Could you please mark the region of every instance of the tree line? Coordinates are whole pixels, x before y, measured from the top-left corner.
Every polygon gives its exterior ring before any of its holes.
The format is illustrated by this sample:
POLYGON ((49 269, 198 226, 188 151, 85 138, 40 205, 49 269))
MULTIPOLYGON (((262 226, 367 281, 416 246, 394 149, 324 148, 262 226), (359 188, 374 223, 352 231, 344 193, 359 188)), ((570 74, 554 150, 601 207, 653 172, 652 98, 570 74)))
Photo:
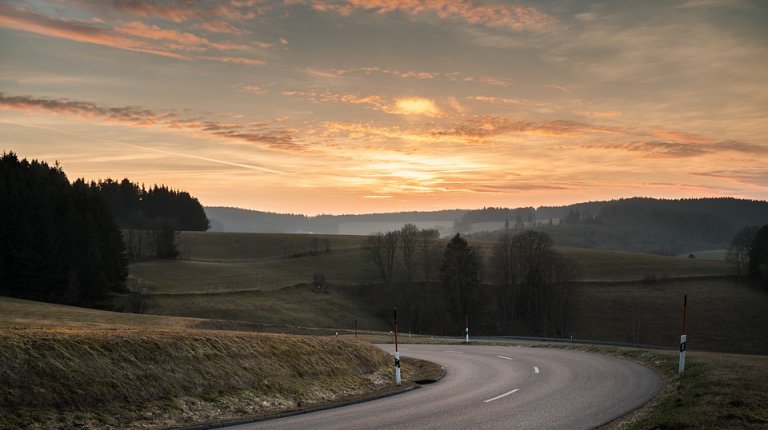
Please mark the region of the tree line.
POLYGON ((768 286, 768 224, 761 227, 755 226, 745 227, 736 234, 732 240, 726 257, 735 267, 737 275, 744 278, 748 278, 768 286))
POLYGON ((467 315, 472 317, 474 327, 489 333, 546 336, 559 336, 565 333, 568 285, 575 280, 577 271, 575 263, 567 259, 553 249, 553 242, 544 232, 526 231, 515 234, 507 233, 497 240, 487 258, 481 248, 472 246, 458 233, 444 245, 435 230, 421 230, 407 223, 400 230, 373 234, 367 237, 368 257, 386 286, 387 294, 397 298, 408 307, 407 323, 419 332, 440 334, 444 331, 458 331, 467 315))
POLYGON ((206 230, 209 224, 201 204, 187 193, 156 185, 148 189, 125 179, 119 182, 109 179, 96 182, 78 179, 71 183, 58 163, 51 167, 46 162, 21 160, 13 152, 1 154, 0 163, 0 230, 0 295, 86 306, 97 304, 113 293, 125 293, 129 258, 147 257, 176 258, 179 254, 176 244, 176 231, 181 230, 206 230))
POLYGON ((180 255, 176 240, 178 231, 206 231, 210 224, 203 208, 199 201, 186 192, 171 189, 164 185, 155 185, 148 189, 132 182, 126 178, 119 182, 109 179, 99 181, 93 184, 111 211, 119 227, 123 230, 128 258, 133 261, 149 257, 173 259, 180 255))
POLYGON ((91 305, 113 293, 125 292, 125 282, 128 271, 124 245, 120 231, 97 186, 79 179, 71 183, 59 165, 50 166, 44 162, 21 160, 13 153, 3 153, 0 163, 0 250, 0 295, 78 305, 91 305))

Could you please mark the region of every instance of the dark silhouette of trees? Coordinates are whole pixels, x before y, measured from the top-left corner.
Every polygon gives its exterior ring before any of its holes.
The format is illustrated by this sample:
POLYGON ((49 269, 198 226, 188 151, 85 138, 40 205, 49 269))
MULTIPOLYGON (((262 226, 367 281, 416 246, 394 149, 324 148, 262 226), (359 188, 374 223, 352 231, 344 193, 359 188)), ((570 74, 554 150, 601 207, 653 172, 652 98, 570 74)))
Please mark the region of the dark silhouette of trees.
POLYGON ((737 275, 746 277, 749 273, 749 264, 751 247, 759 227, 755 226, 751 226, 749 227, 745 227, 736 234, 732 240, 725 259, 735 265, 737 275))
POLYGON ((535 231, 525 231, 514 236, 502 235, 495 246, 490 262, 492 275, 496 285, 498 331, 518 330, 528 334, 543 336, 558 336, 565 332, 565 313, 568 296, 567 284, 575 279, 576 265, 552 249, 552 241, 547 234, 535 231))
POLYGON ((163 185, 159 186, 155 185, 148 190, 125 179, 119 182, 108 179, 94 184, 114 216, 120 228, 124 229, 129 259, 151 256, 161 258, 177 258, 180 254, 176 247, 175 239, 177 231, 206 231, 209 227, 209 221, 200 202, 185 192, 173 190, 163 185))
POLYGON ((392 279, 399 235, 397 231, 384 233, 378 232, 367 237, 368 251, 368 257, 373 262, 382 278, 385 283, 390 283, 392 279))
POLYGON ((748 271, 751 278, 768 286, 768 224, 766 224, 756 232, 749 252, 749 260, 748 271))
POLYGON ((420 253, 425 282, 430 282, 433 277, 434 269, 438 264, 439 258, 439 254, 435 245, 437 240, 439 239, 439 232, 435 229, 423 229, 419 231, 418 245, 420 249, 420 253))
POLYGON ((400 249, 405 271, 406 281, 411 282, 414 277, 416 262, 416 249, 419 236, 419 229, 413 224, 407 223, 400 229, 399 234, 400 249))
POLYGON ((23 298, 79 305, 92 305, 113 292, 124 292, 127 273, 127 261, 121 234, 96 185, 79 179, 71 184, 62 169, 57 165, 51 167, 44 162, 21 160, 13 153, 3 154, 0 160, 0 232, 0 294, 23 298))
POLYGON ((467 241, 457 233, 447 245, 444 251, 440 266, 440 276, 442 284, 448 295, 453 309, 454 317, 458 320, 462 319, 465 314, 472 313, 477 307, 478 291, 482 261, 477 250, 470 247, 467 241))

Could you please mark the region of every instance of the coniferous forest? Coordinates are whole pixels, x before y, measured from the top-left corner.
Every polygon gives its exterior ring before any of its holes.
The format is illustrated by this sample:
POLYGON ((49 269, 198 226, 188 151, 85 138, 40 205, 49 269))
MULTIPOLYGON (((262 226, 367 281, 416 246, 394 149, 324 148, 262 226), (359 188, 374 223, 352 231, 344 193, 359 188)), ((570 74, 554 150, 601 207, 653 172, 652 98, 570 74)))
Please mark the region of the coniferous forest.
POLYGON ((13 153, 4 153, 0 159, 0 266, 0 295, 76 305, 93 305, 111 294, 124 292, 128 269, 128 256, 123 231, 149 232, 155 239, 155 257, 174 258, 178 255, 173 245, 174 231, 179 230, 207 230, 208 221, 199 202, 187 193, 172 190, 164 186, 155 186, 148 190, 125 179, 119 183, 111 180, 87 182, 81 178, 71 183, 59 165, 50 166, 46 162, 21 160, 13 153))

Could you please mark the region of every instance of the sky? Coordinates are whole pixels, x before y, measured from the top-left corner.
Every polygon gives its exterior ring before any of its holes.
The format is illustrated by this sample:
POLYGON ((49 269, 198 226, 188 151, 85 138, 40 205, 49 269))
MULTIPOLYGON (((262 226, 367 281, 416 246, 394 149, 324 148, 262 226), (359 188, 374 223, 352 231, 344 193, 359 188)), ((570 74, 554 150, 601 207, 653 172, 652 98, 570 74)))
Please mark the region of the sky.
POLYGON ((228 206, 285 213, 329 214, 554 205, 637 196, 664 198, 722 197, 768 200, 768 2, 757 0, 572 1, 434 0, 90 0, 0 1, 0 151, 59 164, 71 179, 130 179, 135 183, 166 185, 189 192, 207 206, 228 206))

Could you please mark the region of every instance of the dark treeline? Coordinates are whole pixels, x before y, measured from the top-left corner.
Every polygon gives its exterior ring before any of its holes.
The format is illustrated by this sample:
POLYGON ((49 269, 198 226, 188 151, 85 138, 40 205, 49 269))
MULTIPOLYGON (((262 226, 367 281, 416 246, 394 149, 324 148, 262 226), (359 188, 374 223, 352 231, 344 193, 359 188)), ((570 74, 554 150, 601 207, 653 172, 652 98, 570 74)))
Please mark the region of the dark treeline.
POLYGON ((182 230, 187 231, 206 231, 209 227, 209 221, 202 206, 197 199, 186 192, 174 190, 163 185, 159 186, 155 185, 148 189, 125 179, 119 182, 108 179, 91 184, 97 190, 110 209, 119 227, 123 230, 128 258, 133 261, 145 258, 155 258, 174 259, 180 256, 187 257, 177 247, 177 232, 182 230))
MULTIPOLYGON (((480 248, 470 246, 466 239, 457 234, 446 244, 439 242, 436 230, 420 230, 410 223, 399 230, 368 235, 368 259, 385 284, 384 288, 371 290, 367 288, 367 294, 382 294, 381 303, 395 303, 404 308, 403 324, 414 332, 428 334, 459 333, 466 317, 472 318, 474 329, 485 334, 509 334, 547 336, 562 336, 566 331, 566 311, 569 285, 576 279, 576 265, 554 250, 552 240, 544 233, 528 230, 516 234, 506 233, 493 246, 491 256, 486 256, 480 248)), ((387 310, 380 310, 381 317, 386 318, 387 310)))
POLYGON ((148 189, 133 183, 126 178, 119 182, 108 179, 92 184, 100 193, 114 215, 120 228, 125 229, 152 230, 162 226, 166 226, 174 230, 195 231, 206 231, 209 227, 209 222, 202 206, 197 199, 182 191, 173 190, 163 185, 155 185, 148 189))
MULTIPOLYGON (((548 233, 559 245, 650 252, 664 254, 675 254, 700 249, 727 248, 731 240, 738 231, 747 226, 763 224, 768 218, 768 202, 727 198, 665 200, 646 198, 633 198, 606 202, 594 202, 558 208, 539 208, 536 212, 538 221, 535 229, 548 233), (543 220, 541 214, 560 216, 554 223, 543 220)), ((494 239, 505 233, 503 229, 493 232, 478 233, 471 235, 478 239, 494 239)))
POLYGON ((496 208, 492 207, 478 210, 473 210, 466 213, 458 220, 455 222, 454 229, 458 232, 468 232, 472 230, 472 224, 490 222, 504 222, 507 229, 511 226, 518 228, 523 228, 527 223, 530 224, 536 221, 536 210, 532 207, 518 208, 514 209, 506 208, 496 208))
POLYGON ((453 222, 461 217, 468 210, 450 210, 427 212, 405 212, 353 215, 327 215, 309 216, 297 214, 284 214, 225 207, 206 207, 205 211, 211 222, 211 230, 216 231, 240 232, 279 233, 304 233, 309 232, 321 234, 339 234, 341 223, 396 223, 425 222, 453 222))
POLYGON ((0 264, 0 295, 79 305, 91 305, 116 292, 124 292, 127 273, 127 261, 120 231, 95 184, 79 180, 71 184, 59 165, 50 166, 43 162, 22 160, 12 153, 4 154, 0 160, 0 264))
POLYGON ((324 215, 313 217, 298 215, 269 213, 231 208, 205 208, 214 230, 221 231, 264 232, 307 232, 337 234, 341 231, 365 231, 365 234, 392 229, 394 224, 412 223, 424 228, 437 228, 445 238, 456 233, 478 239, 496 240, 506 232, 531 228, 547 233, 558 245, 648 252, 666 254, 675 254, 703 249, 726 249, 732 237, 741 229, 747 226, 764 224, 768 217, 768 202, 730 198, 709 198, 670 200, 646 198, 631 198, 610 201, 588 202, 556 207, 497 208, 493 207, 474 210, 449 210, 430 212, 406 212, 386 214, 351 215, 324 215), (364 225, 358 229, 342 228, 349 223, 364 225))

